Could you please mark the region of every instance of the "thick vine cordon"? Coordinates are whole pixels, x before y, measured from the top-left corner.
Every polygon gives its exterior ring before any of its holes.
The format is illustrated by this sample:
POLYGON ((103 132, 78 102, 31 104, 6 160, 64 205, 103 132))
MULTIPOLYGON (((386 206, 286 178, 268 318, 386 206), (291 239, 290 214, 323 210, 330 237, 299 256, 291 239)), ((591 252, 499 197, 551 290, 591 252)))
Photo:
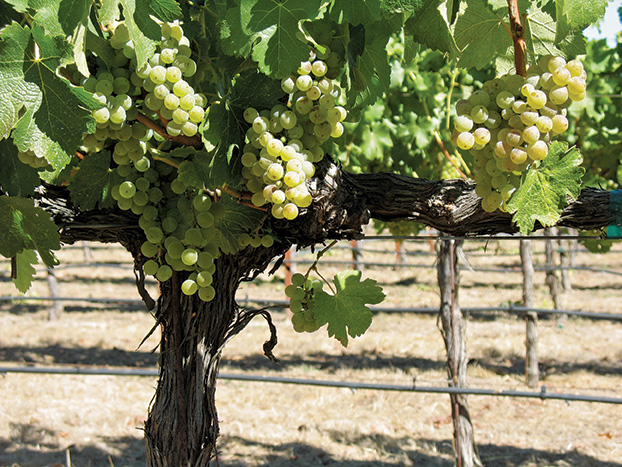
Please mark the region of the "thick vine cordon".
POLYGON ((520 175, 532 164, 537 164, 546 158, 549 148, 549 142, 556 136, 566 131, 568 127, 567 108, 571 102, 584 100, 586 93, 586 74, 580 60, 567 61, 563 57, 544 56, 537 65, 528 68, 526 78, 516 75, 507 75, 485 82, 481 90, 476 91, 466 100, 461 100, 456 103, 457 116, 454 121, 456 142, 461 149, 469 150, 474 157, 476 192, 482 199, 482 206, 486 211, 505 210, 507 204, 520 182, 520 175))

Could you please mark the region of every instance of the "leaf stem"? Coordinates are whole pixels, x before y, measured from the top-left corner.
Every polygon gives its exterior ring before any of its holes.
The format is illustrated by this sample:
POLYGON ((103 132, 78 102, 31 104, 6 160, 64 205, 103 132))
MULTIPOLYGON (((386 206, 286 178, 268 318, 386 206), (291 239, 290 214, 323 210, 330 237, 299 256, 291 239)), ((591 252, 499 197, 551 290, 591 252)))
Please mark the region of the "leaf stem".
POLYGON ((305 282, 308 278, 309 274, 312 270, 329 286, 334 295, 336 292, 333 288, 330 282, 328 281, 322 276, 317 268, 317 265, 322 256, 338 242, 338 240, 333 240, 331 243, 317 253, 316 258, 313 264, 309 268, 305 276, 305 282))
POLYGON ((177 162, 171 159, 165 157, 152 155, 152 157, 154 160, 158 160, 178 169, 180 164, 177 162))

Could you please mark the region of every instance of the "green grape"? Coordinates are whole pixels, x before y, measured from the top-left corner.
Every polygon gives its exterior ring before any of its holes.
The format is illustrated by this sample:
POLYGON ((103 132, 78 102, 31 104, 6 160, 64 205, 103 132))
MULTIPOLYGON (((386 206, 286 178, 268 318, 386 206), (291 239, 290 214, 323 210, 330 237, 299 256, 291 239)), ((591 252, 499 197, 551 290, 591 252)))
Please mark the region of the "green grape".
POLYGON ((202 108, 198 106, 194 106, 188 113, 189 117, 190 120, 195 123, 201 123, 203 120, 205 113, 205 112, 202 108))
POLYGON ((514 147, 510 153, 510 158, 514 163, 518 165, 521 164, 527 160, 527 156, 528 156, 527 152, 523 149, 518 147, 514 147))
POLYGON ((199 298, 203 301, 208 302, 214 299, 216 294, 214 287, 210 286, 206 286, 208 287, 200 287, 198 290, 198 294, 199 298))
POLYGON ((297 112, 302 115, 305 115, 309 113, 313 107, 313 101, 307 97, 303 96, 298 98, 295 102, 294 107, 297 112))
POLYGON ((158 269, 155 275, 159 282, 165 282, 167 281, 172 277, 173 271, 170 266, 166 265, 161 265, 158 269))
POLYGON ((191 279, 188 279, 183 282, 182 281, 181 288, 182 292, 186 295, 191 295, 195 294, 198 290, 198 286, 196 281, 191 279))
POLYGON ((305 331, 305 326, 306 322, 302 313, 294 313, 292 316, 292 324, 295 331, 300 333, 305 331))
POLYGON ((196 278, 196 282, 198 286, 203 288, 207 287, 211 285, 213 281, 213 274, 207 271, 202 271, 198 273, 196 278))
POLYGON ((569 95, 569 90, 566 86, 562 85, 558 85, 554 87, 549 91, 549 98, 551 102, 557 105, 561 105, 565 103, 568 99, 569 95))
POLYGON ((173 110, 173 121, 180 125, 182 125, 186 122, 188 121, 188 112, 185 111, 180 108, 177 108, 173 110))
POLYGON ((463 132, 461 132, 457 137, 456 141, 459 148, 466 150, 471 149, 475 143, 475 140, 473 134, 467 131, 463 132))
POLYGON ((302 288, 304 286, 305 282, 305 278, 303 274, 299 273, 296 273, 292 275, 291 280, 292 284, 296 287, 302 288))
POLYGON ((471 111, 470 116, 474 123, 481 124, 485 122, 488 118, 489 114, 488 109, 482 105, 475 105, 471 111))
POLYGON ((271 247, 274 243, 274 237, 273 237, 270 235, 264 235, 261 239, 261 245, 266 248, 267 248, 271 247))
POLYGON ((320 78, 324 76, 328 70, 326 63, 320 60, 316 60, 312 65, 312 72, 316 77, 320 78))
MULTIPOLYGON (((457 116, 454 120, 454 126, 457 131, 460 132, 470 131, 473 127, 473 120, 469 117, 471 116, 463 115, 461 116, 457 116)), ((332 117, 332 112, 329 112, 327 119, 332 122, 333 118, 332 117)))
POLYGON ((190 266, 195 264, 198 260, 198 251, 192 248, 186 248, 182 253, 180 258, 182 262, 186 265, 190 266))
POLYGON ((195 106, 195 99, 194 95, 188 94, 180 99, 180 103, 179 105, 181 109, 190 112, 195 106))
POLYGON ((198 131, 198 127, 196 124, 189 121, 185 121, 181 126, 181 132, 185 135, 189 137, 195 136, 196 135, 198 131))
POLYGON ((292 285, 287 286, 285 289, 285 293, 289 298, 297 300, 303 300, 306 294, 303 288, 299 286, 296 286, 292 284, 292 285))
POLYGON ((154 257, 158 254, 159 250, 159 246, 156 244, 149 241, 148 241, 141 243, 141 253, 145 256, 150 258, 154 257))
POLYGON ((157 85, 165 83, 166 79, 166 70, 162 65, 157 65, 152 67, 149 73, 149 78, 153 83, 157 85))
POLYGON ((120 196, 127 199, 131 199, 135 194, 136 192, 136 188, 133 182, 129 181, 124 181, 126 182, 122 182, 119 186, 119 192, 120 196))
POLYGON ((281 87, 283 91, 287 94, 291 94, 292 93, 296 90, 296 86, 295 77, 292 76, 284 78, 281 82, 281 87))
POLYGON ((299 313, 302 311, 303 307, 302 302, 299 300, 295 300, 291 299, 289 305, 290 310, 294 313, 299 313))
POLYGON ((93 111, 92 114, 94 118, 97 123, 104 123, 108 122, 110 116, 110 112, 108 108, 104 107, 93 111))
POLYGON ((548 153, 548 146, 546 142, 540 140, 533 143, 527 149, 527 153, 530 158, 535 161, 539 161, 544 159, 548 153))
POLYGON ((148 241, 154 244, 158 244, 162 242, 164 236, 162 231, 160 227, 154 226, 155 227, 150 227, 146 230, 145 231, 145 235, 148 241))
POLYGON ((566 117, 562 115, 555 115, 552 119, 552 133, 557 134, 562 133, 567 130, 569 125, 568 121, 566 117))
POLYGON ((536 126, 534 125, 533 125, 526 128, 522 131, 522 139, 529 145, 533 144, 540 139, 540 132, 536 126))
POLYGON ((279 163, 273 163, 267 168, 266 172, 267 176, 272 180, 276 181, 280 180, 283 176, 284 172, 283 166, 279 163))
POLYGON ((560 67, 551 72, 552 78, 556 85, 561 86, 565 86, 570 80, 572 78, 571 73, 566 67, 560 67))
POLYGON ((476 144, 480 145, 484 145, 488 143, 491 139, 491 135, 490 131, 486 128, 481 127, 476 129, 473 133, 474 140, 476 144))
POLYGON ((173 93, 179 97, 181 98, 182 97, 188 94, 194 93, 193 92, 192 88, 185 80, 181 79, 173 84, 173 93))
POLYGON ((534 109, 541 109, 546 105, 547 101, 547 96, 543 91, 539 90, 533 90, 527 97, 527 104, 534 109))
POLYGON ((154 260, 150 259, 143 264, 143 270, 146 275, 150 275, 152 276, 156 274, 159 268, 159 264, 154 260))
POLYGON ((298 215, 298 207, 293 203, 287 203, 283 208, 283 215, 286 219, 291 220, 295 219, 298 215))
POLYGON ((172 93, 169 93, 165 98, 163 102, 165 107, 170 110, 173 111, 179 107, 180 100, 178 96, 172 93))
POLYGON ((288 187, 292 187, 297 186, 302 182, 301 178, 298 172, 291 171, 287 171, 283 177, 283 181, 288 187))
POLYGON ((585 80, 577 76, 573 76, 569 81, 567 85, 568 92, 572 94, 580 94, 585 92, 587 85, 585 80))

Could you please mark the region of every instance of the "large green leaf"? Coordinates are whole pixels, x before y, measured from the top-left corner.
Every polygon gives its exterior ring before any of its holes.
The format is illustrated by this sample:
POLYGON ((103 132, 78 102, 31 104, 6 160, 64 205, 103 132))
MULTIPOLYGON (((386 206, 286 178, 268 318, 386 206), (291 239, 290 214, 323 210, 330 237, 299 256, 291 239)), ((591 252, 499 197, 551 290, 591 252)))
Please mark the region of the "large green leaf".
POLYGON ((37 170, 19 161, 17 149, 10 139, 0 140, 0 189, 6 194, 13 196, 24 197, 33 195, 33 189, 40 184, 40 179, 37 170))
POLYGON ((86 155, 83 160, 79 163, 74 175, 69 180, 69 188, 71 195, 72 202, 77 206, 84 210, 90 210, 98 206, 103 209, 114 205, 114 201, 111 196, 110 192, 113 186, 121 183, 123 180, 116 172, 110 168, 110 155, 109 151, 103 151, 86 155))
POLYGON ((36 250, 43 261, 47 266, 51 267, 58 263, 52 251, 60 249, 60 236, 58 232, 58 227, 54 223, 47 212, 35 206, 33 199, 0 196, 0 226, 2 226, 2 236, 0 236, 0 255, 7 257, 12 257, 24 250, 36 250))
POLYGON ((355 337, 362 335, 371 325, 372 313, 366 304, 378 304, 384 300, 385 295, 375 280, 369 279, 361 281, 361 271, 344 271, 334 275, 335 295, 331 295, 323 291, 315 294, 315 318, 320 327, 327 323, 329 336, 333 336, 346 347, 348 343, 348 336, 355 337))
POLYGON ((476 67, 480 69, 490 64, 497 55, 506 55, 513 45, 512 38, 504 22, 504 18, 507 11, 499 10, 491 10, 485 0, 474 0, 469 2, 466 11, 457 19, 455 30, 455 41, 461 52, 459 64, 464 67, 476 67))
POLYGON ((314 20, 320 12, 321 0, 241 0, 240 6, 241 12, 240 20, 246 35, 259 40, 253 47, 252 56, 259 65, 260 70, 267 75, 279 78, 287 76, 297 69, 300 62, 308 59, 309 47, 296 37, 299 22, 305 20, 314 20))
POLYGON ((23 28, 14 22, 2 31, 0 46, 0 96, 0 139, 5 138, 13 131, 14 142, 20 151, 32 151, 39 156, 45 157, 55 169, 64 167, 81 142, 83 132, 93 132, 95 127, 90 110, 98 108, 102 104, 81 88, 75 87, 55 73, 63 59, 72 54, 72 46, 62 38, 47 36, 41 27, 23 28))
POLYGON ((580 180, 585 170, 581 167, 582 157, 577 148, 568 149, 567 143, 556 142, 550 145, 549 155, 538 165, 533 165, 523 177, 521 184, 512 197, 508 205, 508 212, 514 214, 513 220, 519 227, 522 234, 529 234, 533 230, 535 222, 539 221, 543 226, 552 226, 559 220, 562 210, 567 204, 567 197, 576 199, 580 192, 580 180))
POLYGON ((413 40, 430 48, 453 54, 457 53, 457 47, 453 36, 450 30, 446 14, 446 1, 442 2, 438 0, 425 0, 421 8, 407 20, 404 27, 406 35, 412 36, 413 40))

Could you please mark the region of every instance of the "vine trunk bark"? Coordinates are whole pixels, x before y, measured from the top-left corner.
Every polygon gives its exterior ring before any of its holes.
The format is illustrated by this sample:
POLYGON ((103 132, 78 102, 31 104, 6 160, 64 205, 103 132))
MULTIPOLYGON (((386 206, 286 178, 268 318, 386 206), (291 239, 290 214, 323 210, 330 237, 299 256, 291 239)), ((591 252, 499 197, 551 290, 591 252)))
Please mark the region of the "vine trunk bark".
MULTIPOLYGON (((438 264, 438 279, 441 295, 440 320, 442 328, 441 332, 444 340, 447 353, 447 369, 451 387, 467 387, 467 365, 468 361, 466 349, 466 322, 459 307, 458 296, 459 272, 457 266, 457 252, 462 246, 463 240, 448 239, 439 241, 438 264)), ((454 454, 457 467, 483 467, 474 438, 474 432, 469 410, 468 396, 460 394, 450 394, 452 417, 454 424, 454 454)))
POLYGON ((206 467, 215 456, 219 427, 215 399, 217 378, 222 351, 227 341, 242 330, 253 317, 262 312, 242 310, 235 304, 235 294, 241 280, 255 268, 263 270, 276 252, 266 253, 266 248, 256 251, 248 251, 232 256, 223 256, 218 260, 213 285, 217 292, 215 299, 207 304, 195 296, 185 296, 180 291, 179 283, 184 279, 183 273, 175 273, 172 279, 162 284, 156 316, 162 331, 159 366, 160 374, 156 392, 145 427, 147 465, 151 467, 178 466, 206 467))

